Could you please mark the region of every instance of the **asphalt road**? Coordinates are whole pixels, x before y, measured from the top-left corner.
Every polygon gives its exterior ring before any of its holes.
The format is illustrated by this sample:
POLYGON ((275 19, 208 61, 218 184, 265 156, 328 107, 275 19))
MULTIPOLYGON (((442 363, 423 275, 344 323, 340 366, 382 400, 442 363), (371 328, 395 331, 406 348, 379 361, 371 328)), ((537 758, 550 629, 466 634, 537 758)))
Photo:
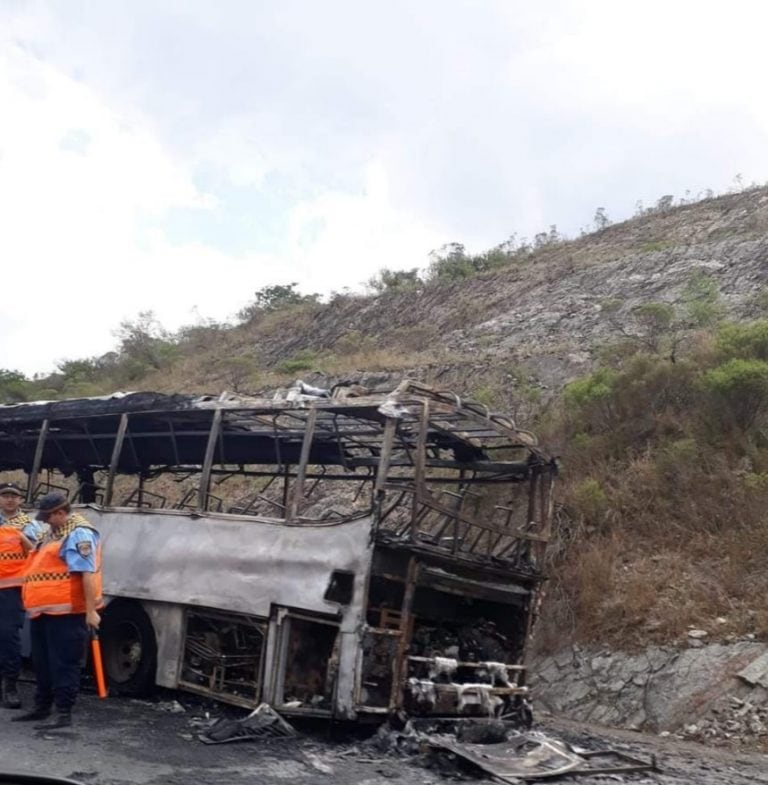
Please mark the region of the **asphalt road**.
MULTIPOLYGON (((411 760, 385 755, 361 740, 331 741, 320 730, 293 740, 252 741, 210 746, 196 739, 200 721, 204 719, 206 707, 177 695, 187 709, 176 713, 166 710, 174 705, 167 700, 158 703, 112 698, 102 701, 85 694, 77 708, 73 729, 55 732, 36 731, 25 724, 7 721, 17 712, 0 709, 0 770, 65 776, 90 785, 285 785, 289 783, 340 785, 383 785, 395 782, 410 785, 430 785, 449 782, 440 773, 411 760)), ((541 729, 586 747, 617 746, 641 756, 658 755, 663 773, 565 778, 559 781, 595 785, 621 781, 638 785, 768 785, 768 755, 757 752, 737 753, 642 734, 607 730, 546 718, 541 729)), ((30 702, 30 687, 24 685, 25 704, 30 702)))

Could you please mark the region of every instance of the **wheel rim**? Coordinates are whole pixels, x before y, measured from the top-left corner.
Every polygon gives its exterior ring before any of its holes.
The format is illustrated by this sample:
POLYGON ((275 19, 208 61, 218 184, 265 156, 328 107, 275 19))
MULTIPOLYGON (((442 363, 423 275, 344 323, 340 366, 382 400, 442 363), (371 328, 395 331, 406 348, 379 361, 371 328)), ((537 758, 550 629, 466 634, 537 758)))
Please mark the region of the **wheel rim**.
POLYGON ((111 680, 120 683, 128 682, 137 672, 143 656, 143 643, 141 633, 137 625, 129 621, 121 621, 111 630, 105 652, 107 671, 111 680))

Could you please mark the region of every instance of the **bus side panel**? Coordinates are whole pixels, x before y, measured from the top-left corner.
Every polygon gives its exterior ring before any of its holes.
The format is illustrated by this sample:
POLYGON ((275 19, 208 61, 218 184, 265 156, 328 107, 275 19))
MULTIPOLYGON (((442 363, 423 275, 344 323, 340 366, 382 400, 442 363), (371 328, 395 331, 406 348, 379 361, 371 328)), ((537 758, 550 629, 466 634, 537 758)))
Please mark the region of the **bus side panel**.
POLYGON ((104 535, 104 590, 114 597, 140 601, 155 627, 158 652, 157 685, 176 689, 182 680, 187 613, 194 609, 218 610, 272 620, 267 634, 261 698, 273 702, 282 697, 280 679, 287 665, 287 653, 275 651, 280 639, 273 616, 275 608, 337 621, 336 682, 330 711, 339 718, 354 719, 358 680, 360 631, 365 619, 366 588, 372 559, 371 517, 327 525, 288 526, 268 521, 239 520, 227 517, 195 516, 175 511, 105 510, 90 508, 85 512, 104 535))
POLYGON ((355 608, 349 629, 357 624, 362 612, 362 588, 370 566, 372 518, 364 518, 328 525, 288 526, 270 521, 240 520, 231 517, 197 516, 174 511, 102 510, 92 508, 85 511, 86 516, 102 532, 104 591, 112 596, 198 607, 214 608, 268 619, 275 604, 317 613, 344 615, 355 608), (339 571, 355 574, 355 595, 348 606, 326 597, 333 575, 339 571))

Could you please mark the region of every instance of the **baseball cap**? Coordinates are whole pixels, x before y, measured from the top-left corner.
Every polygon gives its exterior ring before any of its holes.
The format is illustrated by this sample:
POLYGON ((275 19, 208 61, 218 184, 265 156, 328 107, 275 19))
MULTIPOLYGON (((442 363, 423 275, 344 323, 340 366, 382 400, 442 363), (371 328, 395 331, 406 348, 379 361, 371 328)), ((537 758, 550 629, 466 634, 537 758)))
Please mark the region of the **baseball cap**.
POLYGON ((57 492, 51 492, 39 498, 37 502, 37 507, 38 511, 37 516, 38 520, 46 521, 48 516, 52 513, 60 509, 68 504, 68 500, 65 494, 57 492))
POLYGON ((19 485, 13 482, 4 482, 0 484, 0 495, 5 494, 11 494, 23 497, 25 496, 25 493, 19 485))

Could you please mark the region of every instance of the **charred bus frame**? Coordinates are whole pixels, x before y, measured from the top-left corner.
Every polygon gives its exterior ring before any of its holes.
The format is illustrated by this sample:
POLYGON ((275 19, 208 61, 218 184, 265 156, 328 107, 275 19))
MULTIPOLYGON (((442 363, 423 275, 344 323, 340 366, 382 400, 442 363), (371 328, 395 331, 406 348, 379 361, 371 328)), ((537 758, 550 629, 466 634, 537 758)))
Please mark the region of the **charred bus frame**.
POLYGON ((543 576, 543 557, 550 531, 555 464, 516 423, 455 395, 408 381, 384 394, 341 387, 328 397, 294 394, 269 400, 225 395, 215 398, 144 393, 0 407, 0 471, 27 473, 29 503, 58 484, 104 534, 104 587, 109 599, 102 634, 107 670, 114 688, 135 693, 153 684, 194 691, 247 707, 265 700, 287 713, 360 720, 402 707, 425 714, 507 713, 519 710, 527 693, 523 660, 543 576), (175 478, 181 491, 173 503, 157 487, 161 479, 175 478))

